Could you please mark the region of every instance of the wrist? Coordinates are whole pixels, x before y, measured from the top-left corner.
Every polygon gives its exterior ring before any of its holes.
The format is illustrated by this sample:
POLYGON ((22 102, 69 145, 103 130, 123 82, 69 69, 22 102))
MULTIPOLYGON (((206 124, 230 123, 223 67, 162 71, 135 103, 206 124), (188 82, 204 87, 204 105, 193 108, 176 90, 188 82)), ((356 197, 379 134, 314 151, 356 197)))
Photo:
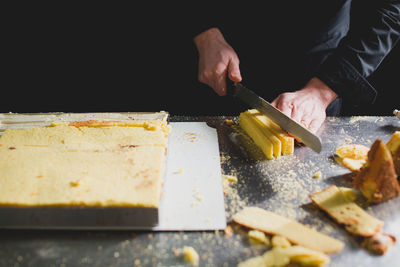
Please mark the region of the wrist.
POLYGON ((329 104, 335 100, 338 96, 332 89, 321 80, 319 78, 313 77, 313 78, 309 80, 309 81, 304 88, 306 90, 310 90, 315 92, 319 94, 319 96, 322 102, 325 106, 325 108, 327 108, 329 104))
POLYGON ((219 39, 224 40, 224 38, 221 32, 218 28, 214 27, 213 27, 197 35, 193 38, 193 40, 198 50, 202 50, 200 49, 207 43, 210 41, 219 39))

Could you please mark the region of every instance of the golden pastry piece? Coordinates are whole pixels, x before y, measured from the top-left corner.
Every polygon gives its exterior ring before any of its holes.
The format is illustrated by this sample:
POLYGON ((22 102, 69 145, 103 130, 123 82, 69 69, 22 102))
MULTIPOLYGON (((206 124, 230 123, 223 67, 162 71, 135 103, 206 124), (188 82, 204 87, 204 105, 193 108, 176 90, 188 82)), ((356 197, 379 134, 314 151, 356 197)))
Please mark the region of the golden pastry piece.
POLYGON ((369 237, 364 239, 361 245, 370 251, 376 254, 383 255, 389 248, 395 244, 396 240, 396 238, 392 235, 386 233, 380 232, 379 232, 371 237, 369 237))
POLYGON ((385 144, 378 138, 372 145, 370 150, 368 153, 368 160, 354 179, 353 183, 355 187, 359 189, 366 198, 373 203, 377 203, 382 202, 397 196, 400 194, 400 188, 395 170, 391 153, 385 144))
POLYGON ((367 159, 367 154, 369 150, 369 148, 363 145, 353 144, 350 144, 339 147, 336 151, 335 154, 335 158, 338 163, 351 170, 352 171, 359 171, 360 169, 365 163, 367 159))
POLYGON ((395 167, 395 170, 398 176, 400 176, 400 131, 396 131, 391 137, 387 144, 387 146, 392 155, 393 162, 395 167))
POLYGON ((331 185, 322 191, 314 193, 310 195, 311 200, 320 208, 323 210, 337 222, 344 225, 347 231, 356 235, 369 237, 380 231, 384 223, 370 215, 355 203, 349 200, 337 186, 331 185))

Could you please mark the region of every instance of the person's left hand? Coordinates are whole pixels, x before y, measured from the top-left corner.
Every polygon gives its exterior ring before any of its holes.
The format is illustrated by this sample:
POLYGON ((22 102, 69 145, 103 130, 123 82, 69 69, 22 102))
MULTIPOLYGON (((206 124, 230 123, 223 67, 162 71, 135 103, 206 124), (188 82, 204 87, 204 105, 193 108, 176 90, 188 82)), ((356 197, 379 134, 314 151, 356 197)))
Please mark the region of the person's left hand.
POLYGON ((327 86, 327 85, 317 78, 312 78, 306 85, 304 88, 294 92, 288 92, 280 94, 271 104, 296 121, 315 133, 320 128, 326 117, 325 111, 328 106, 338 95, 327 86))

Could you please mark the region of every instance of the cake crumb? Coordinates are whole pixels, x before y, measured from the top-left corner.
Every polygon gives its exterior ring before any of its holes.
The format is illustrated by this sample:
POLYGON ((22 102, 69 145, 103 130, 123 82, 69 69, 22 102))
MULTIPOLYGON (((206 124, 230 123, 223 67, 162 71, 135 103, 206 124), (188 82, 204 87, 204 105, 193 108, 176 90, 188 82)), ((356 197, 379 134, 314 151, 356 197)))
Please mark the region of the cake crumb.
POLYGON ((236 176, 232 175, 223 175, 223 178, 228 181, 234 183, 235 183, 239 180, 238 179, 236 176))
POLYGON ((227 119, 226 118, 225 123, 226 125, 231 126, 235 124, 235 122, 233 120, 227 119))
POLYGON ((232 236, 233 232, 233 230, 231 226, 229 224, 224 230, 225 234, 225 238, 226 237, 228 238, 232 236))
POLYGON ((188 246, 184 246, 182 250, 182 252, 184 256, 185 261, 189 262, 190 263, 194 266, 198 266, 199 264, 199 256, 195 249, 192 247, 188 246))
POLYGON ((172 251, 174 255, 175 257, 176 255, 176 257, 180 255, 180 253, 179 249, 173 248, 172 251))
POLYGON ((271 242, 273 247, 287 248, 292 246, 291 245, 290 242, 286 239, 288 238, 279 235, 275 235, 274 237, 273 235, 271 242))
POLYGON ((317 179, 321 177, 322 176, 322 172, 321 171, 317 171, 314 175, 314 176, 312 177, 317 179))
POLYGON ((176 171, 174 172, 177 174, 182 174, 184 172, 183 169, 184 168, 180 168, 176 171))
POLYGON ((264 234, 266 233, 256 230, 250 230, 248 233, 248 238, 249 236, 250 240, 258 242, 258 243, 262 243, 268 246, 270 245, 270 241, 268 237, 264 234))
POLYGON ((71 181, 70 184, 71 187, 75 187, 79 186, 79 182, 77 181, 71 181))

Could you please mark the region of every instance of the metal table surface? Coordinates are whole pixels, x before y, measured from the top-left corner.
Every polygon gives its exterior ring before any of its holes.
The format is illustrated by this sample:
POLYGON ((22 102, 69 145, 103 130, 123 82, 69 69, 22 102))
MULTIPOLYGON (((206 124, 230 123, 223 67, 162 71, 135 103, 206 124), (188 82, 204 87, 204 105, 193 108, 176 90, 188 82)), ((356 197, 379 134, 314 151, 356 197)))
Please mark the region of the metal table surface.
MULTIPOLYGON (((331 261, 330 266, 400 266, 400 246, 398 241, 384 256, 374 255, 360 247, 360 240, 350 234, 312 204, 308 196, 312 192, 319 191, 332 184, 351 187, 349 177, 350 171, 337 164, 332 157, 337 147, 348 143, 370 145, 378 137, 386 142, 394 132, 400 130, 400 120, 394 117, 328 117, 318 133, 323 143, 323 151, 318 154, 306 147, 296 146, 294 154, 271 160, 265 160, 260 151, 252 144, 244 141, 225 123, 226 119, 237 119, 237 117, 214 116, 206 117, 171 116, 171 121, 205 121, 211 126, 217 128, 220 150, 222 173, 237 176, 238 182, 225 185, 225 213, 232 231, 184 232, 109 231, 92 231, 0 230, 0 266, 190 266, 177 251, 185 246, 191 246, 200 254, 200 266, 236 266, 238 262, 265 252, 269 249, 262 245, 255 245, 249 242, 246 229, 230 221, 233 214, 248 205, 261 207, 308 225, 324 233, 342 240, 345 244, 345 248, 342 252, 330 255, 331 261), (312 178, 319 170, 322 174, 320 178, 312 178)), ((361 196, 358 203, 370 213, 385 222, 384 230, 400 238, 400 197, 381 204, 368 206, 361 196)))

